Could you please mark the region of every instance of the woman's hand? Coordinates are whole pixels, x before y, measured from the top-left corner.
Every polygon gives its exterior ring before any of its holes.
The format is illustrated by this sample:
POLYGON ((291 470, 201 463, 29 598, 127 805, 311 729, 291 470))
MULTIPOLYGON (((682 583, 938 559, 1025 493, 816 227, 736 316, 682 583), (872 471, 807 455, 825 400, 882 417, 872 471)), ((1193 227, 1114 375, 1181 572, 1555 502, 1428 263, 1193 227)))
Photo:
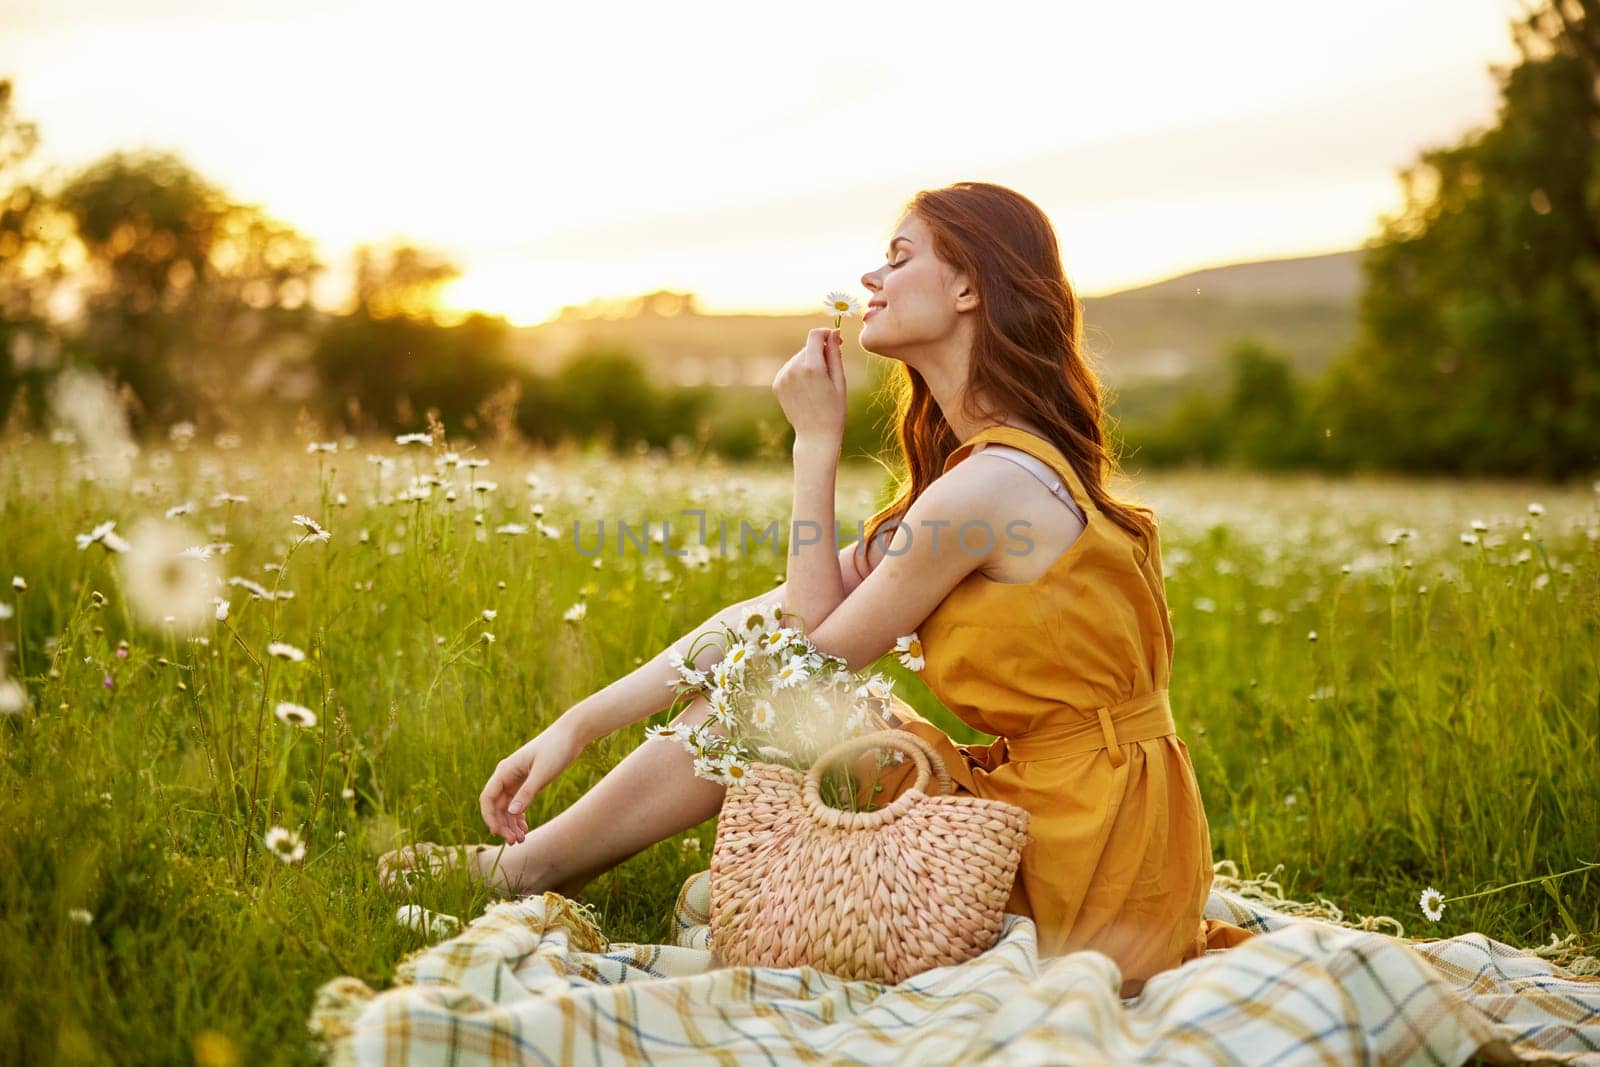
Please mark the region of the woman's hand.
POLYGON ((574 762, 586 746, 561 718, 500 762, 480 795, 480 810, 489 829, 510 844, 520 843, 526 837, 527 827, 524 812, 536 794, 574 762))
POLYGON ((805 346, 780 368, 773 382, 773 388, 786 417, 795 431, 796 439, 813 440, 832 445, 842 442, 846 409, 846 385, 842 354, 842 336, 837 329, 817 328, 810 331, 805 346))

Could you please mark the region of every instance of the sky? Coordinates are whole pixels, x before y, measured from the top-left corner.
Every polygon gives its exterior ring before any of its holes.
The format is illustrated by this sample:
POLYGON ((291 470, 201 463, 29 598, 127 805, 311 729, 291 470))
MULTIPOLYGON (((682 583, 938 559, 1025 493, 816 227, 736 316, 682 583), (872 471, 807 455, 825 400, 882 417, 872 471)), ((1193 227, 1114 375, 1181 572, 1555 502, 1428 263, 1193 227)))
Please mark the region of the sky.
POLYGON ((119 148, 173 150, 209 179, 312 237, 329 268, 316 301, 334 308, 349 294, 348 256, 358 243, 408 240, 445 253, 464 270, 445 300, 532 325, 567 305, 667 288, 694 291, 704 312, 809 312, 834 288, 864 294, 859 275, 878 267, 902 207, 917 190, 969 179, 1004 183, 1038 203, 1056 227, 1069 280, 1082 297, 1131 287, 1208 266, 1358 248, 1402 202, 1398 169, 1494 120, 1498 91, 1489 64, 1515 61, 1509 25, 1525 4, 1511 0, 1347 0, 1337 5, 1177 0, 812 3, 404 3, 397 0, 0 0, 0 76, 14 78, 16 110, 41 128, 40 160, 66 173, 119 148))

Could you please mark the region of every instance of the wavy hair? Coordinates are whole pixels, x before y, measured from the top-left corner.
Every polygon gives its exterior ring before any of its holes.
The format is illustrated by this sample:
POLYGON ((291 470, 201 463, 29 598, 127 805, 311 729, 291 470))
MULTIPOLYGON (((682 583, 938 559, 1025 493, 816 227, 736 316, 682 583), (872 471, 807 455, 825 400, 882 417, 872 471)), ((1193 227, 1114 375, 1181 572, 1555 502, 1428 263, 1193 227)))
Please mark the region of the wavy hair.
MULTIPOLYGON (((1037 204, 1011 189, 986 182, 965 181, 915 194, 900 216, 918 215, 932 231, 935 251, 941 259, 974 280, 979 296, 979 322, 964 399, 964 416, 977 422, 1017 414, 1039 426, 1072 466, 1097 509, 1142 544, 1147 559, 1158 528, 1153 510, 1113 499, 1105 483, 1119 466, 1105 435, 1106 414, 1100 381, 1083 356, 1081 303, 1066 278, 1053 225, 1037 204), (994 406, 990 411, 971 411, 975 396, 987 397, 994 406)), ((920 373, 903 364, 885 386, 891 397, 905 473, 898 478, 897 497, 866 523, 860 545, 870 545, 885 524, 902 518, 917 496, 943 472, 943 465, 960 443, 920 373)))

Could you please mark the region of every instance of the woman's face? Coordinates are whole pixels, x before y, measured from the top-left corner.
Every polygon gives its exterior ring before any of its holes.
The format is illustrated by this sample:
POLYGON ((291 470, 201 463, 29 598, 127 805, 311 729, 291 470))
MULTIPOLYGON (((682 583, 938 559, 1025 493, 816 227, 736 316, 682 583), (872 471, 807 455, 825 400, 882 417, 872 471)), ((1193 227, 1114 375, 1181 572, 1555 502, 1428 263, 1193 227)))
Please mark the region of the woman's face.
POLYGON ((914 361, 916 351, 945 341, 954 333, 960 311, 976 305, 965 279, 934 254, 931 231, 918 215, 909 214, 891 237, 884 265, 860 278, 871 294, 858 341, 863 349, 890 358, 914 361))

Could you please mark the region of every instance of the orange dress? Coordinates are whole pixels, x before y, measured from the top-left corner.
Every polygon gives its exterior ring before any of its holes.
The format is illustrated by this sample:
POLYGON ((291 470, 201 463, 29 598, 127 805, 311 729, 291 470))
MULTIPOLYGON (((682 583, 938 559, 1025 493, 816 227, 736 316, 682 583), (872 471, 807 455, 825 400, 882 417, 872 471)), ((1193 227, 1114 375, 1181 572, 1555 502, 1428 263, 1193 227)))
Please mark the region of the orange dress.
MULTIPOLYGON (((1010 445, 1041 459, 1054 470, 1087 517, 1086 529, 1040 578, 1028 583, 999 582, 974 571, 963 579, 919 626, 926 684, 950 711, 973 728, 998 737, 987 745, 960 745, 896 696, 892 707, 900 725, 935 745, 960 793, 1004 800, 1030 811, 1029 835, 1007 910, 1035 919, 1041 957, 1094 948, 1119 962, 1125 996, 1135 995, 1148 977, 1213 948, 1230 946, 1252 935, 1241 927, 1202 917, 1213 877, 1209 829, 1187 747, 1176 733, 1168 696, 1173 639, 1157 539, 1145 559, 1138 541, 1098 511, 1066 457, 1045 438, 1013 427, 988 427, 950 453, 946 472, 985 440, 1010 445)), ((911 785, 915 770, 909 759, 870 778, 885 785, 878 802, 889 802, 911 785)))

